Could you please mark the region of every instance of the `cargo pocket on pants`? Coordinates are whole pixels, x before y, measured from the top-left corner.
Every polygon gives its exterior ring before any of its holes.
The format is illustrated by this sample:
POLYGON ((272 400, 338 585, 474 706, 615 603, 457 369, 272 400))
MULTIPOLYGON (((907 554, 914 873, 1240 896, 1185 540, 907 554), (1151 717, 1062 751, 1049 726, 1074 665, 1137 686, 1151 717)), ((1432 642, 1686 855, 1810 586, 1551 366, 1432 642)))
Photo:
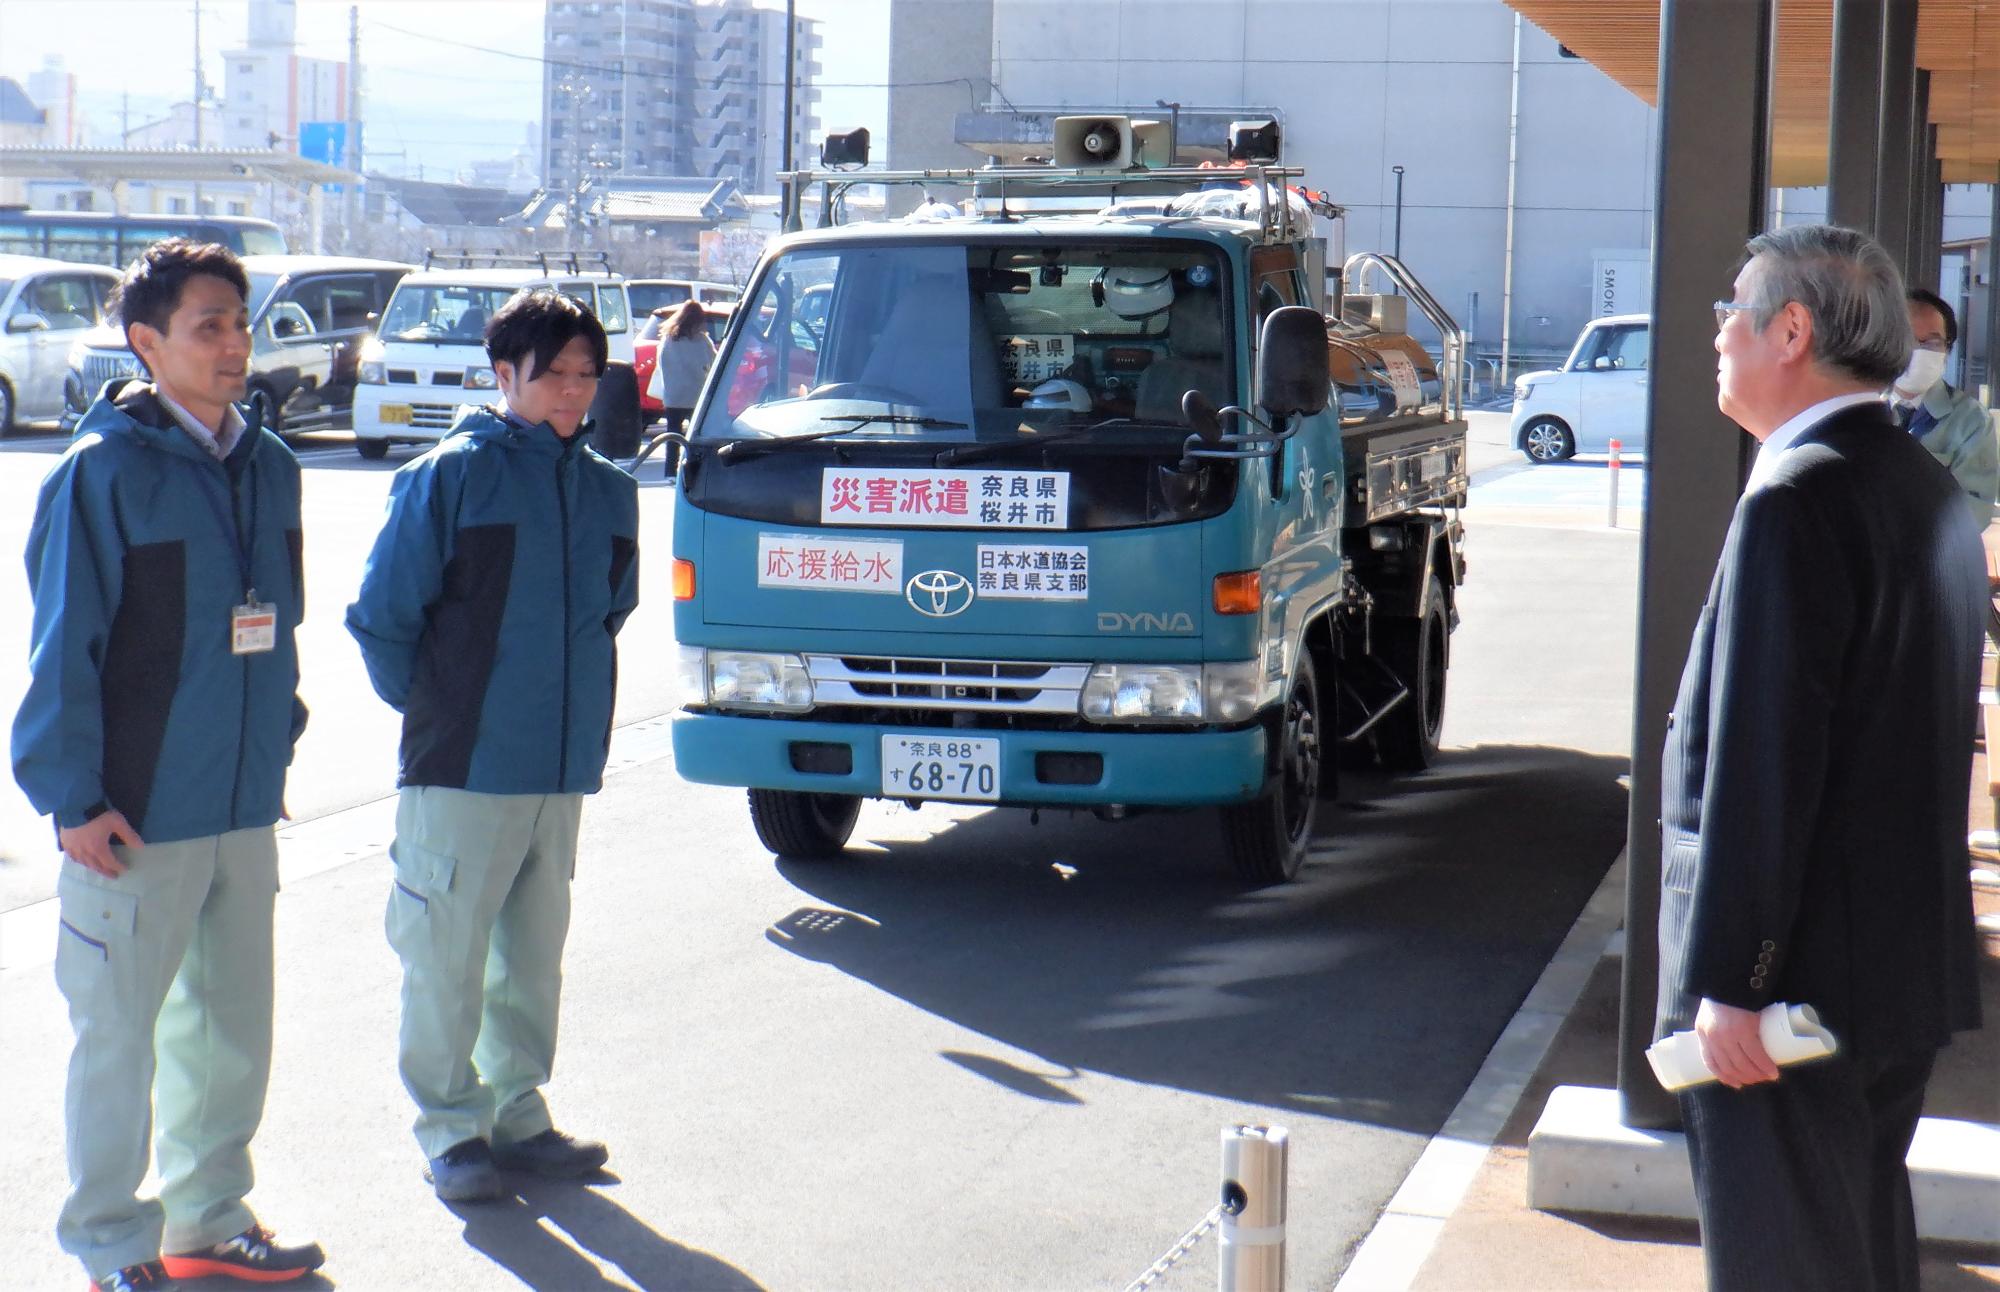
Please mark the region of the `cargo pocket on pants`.
POLYGON ((455 859, 399 840, 392 846, 393 878, 385 925, 390 943, 405 959, 436 944, 446 915, 445 901, 452 888, 456 865, 455 859))
POLYGON ((59 923, 55 975, 64 997, 74 1003, 95 999, 137 968, 132 962, 138 914, 138 894, 100 886, 69 873, 67 865, 58 885, 59 923))

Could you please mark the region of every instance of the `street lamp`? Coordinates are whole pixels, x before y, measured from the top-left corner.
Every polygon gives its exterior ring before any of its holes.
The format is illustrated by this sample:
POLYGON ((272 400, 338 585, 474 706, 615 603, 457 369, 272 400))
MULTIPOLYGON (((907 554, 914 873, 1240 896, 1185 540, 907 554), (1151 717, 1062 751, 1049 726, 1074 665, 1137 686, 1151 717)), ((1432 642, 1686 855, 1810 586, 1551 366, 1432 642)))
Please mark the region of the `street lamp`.
POLYGON ((1393 246, 1393 256, 1400 261, 1403 214, 1403 184, 1405 167, 1399 164, 1392 167, 1395 178, 1395 216, 1393 246))

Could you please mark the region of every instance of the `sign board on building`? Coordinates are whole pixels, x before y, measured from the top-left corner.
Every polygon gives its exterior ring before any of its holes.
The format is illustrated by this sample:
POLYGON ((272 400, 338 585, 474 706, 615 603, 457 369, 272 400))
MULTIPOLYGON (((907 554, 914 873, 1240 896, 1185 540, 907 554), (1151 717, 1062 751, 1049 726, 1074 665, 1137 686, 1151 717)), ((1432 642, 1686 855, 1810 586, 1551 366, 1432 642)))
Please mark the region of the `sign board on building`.
POLYGON ((768 233, 741 227, 702 230, 698 237, 698 263, 697 276, 705 280, 726 283, 745 283, 757 262, 769 237, 768 233))
POLYGON ((1598 250, 1593 253, 1593 268, 1591 284, 1590 313, 1592 317, 1649 313, 1651 308, 1652 268, 1650 254, 1644 251, 1598 250))

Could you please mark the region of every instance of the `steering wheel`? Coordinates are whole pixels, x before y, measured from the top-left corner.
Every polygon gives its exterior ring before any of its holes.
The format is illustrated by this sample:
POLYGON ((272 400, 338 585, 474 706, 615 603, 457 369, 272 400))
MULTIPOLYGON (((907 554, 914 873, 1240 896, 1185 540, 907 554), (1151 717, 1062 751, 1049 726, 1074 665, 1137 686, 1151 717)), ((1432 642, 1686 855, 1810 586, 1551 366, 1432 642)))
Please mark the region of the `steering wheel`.
POLYGON ((820 385, 807 392, 805 397, 809 399, 849 399, 873 401, 894 404, 920 406, 924 401, 906 392, 891 387, 855 382, 834 382, 820 385))

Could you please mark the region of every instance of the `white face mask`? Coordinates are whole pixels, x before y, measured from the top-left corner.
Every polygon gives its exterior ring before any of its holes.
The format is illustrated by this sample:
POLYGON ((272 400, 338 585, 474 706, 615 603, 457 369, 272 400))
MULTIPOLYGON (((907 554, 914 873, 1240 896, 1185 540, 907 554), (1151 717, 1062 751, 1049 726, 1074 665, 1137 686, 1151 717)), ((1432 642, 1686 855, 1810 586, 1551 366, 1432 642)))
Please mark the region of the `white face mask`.
POLYGON ((1909 363, 1904 372, 1894 383, 1896 392, 1911 400, 1925 394, 1940 381, 1943 375, 1947 355, 1938 351, 1920 348, 1913 350, 1909 363))

